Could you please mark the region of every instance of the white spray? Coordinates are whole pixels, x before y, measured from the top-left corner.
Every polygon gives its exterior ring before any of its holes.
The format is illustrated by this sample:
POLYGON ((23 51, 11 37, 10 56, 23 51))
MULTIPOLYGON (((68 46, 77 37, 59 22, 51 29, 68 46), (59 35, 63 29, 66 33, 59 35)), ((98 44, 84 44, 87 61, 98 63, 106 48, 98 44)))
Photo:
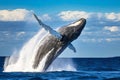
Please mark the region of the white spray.
MULTIPOLYGON (((16 50, 13 55, 11 55, 9 59, 6 59, 4 67, 4 72, 42 72, 43 68, 45 64, 45 62, 49 54, 52 50, 50 50, 46 56, 41 60, 37 68, 35 70, 32 66, 34 62, 35 56, 36 55, 38 50, 40 46, 44 44, 43 38, 50 35, 48 32, 43 29, 41 29, 37 34, 26 43, 24 45, 18 53, 17 52, 16 50)), ((70 66, 72 65, 68 64, 65 70, 67 70, 67 69, 72 71, 72 68, 74 72, 76 70, 72 67, 70 66)), ((50 71, 52 70, 55 71, 56 70, 57 71, 56 67, 55 70, 53 69, 50 69, 50 71)))

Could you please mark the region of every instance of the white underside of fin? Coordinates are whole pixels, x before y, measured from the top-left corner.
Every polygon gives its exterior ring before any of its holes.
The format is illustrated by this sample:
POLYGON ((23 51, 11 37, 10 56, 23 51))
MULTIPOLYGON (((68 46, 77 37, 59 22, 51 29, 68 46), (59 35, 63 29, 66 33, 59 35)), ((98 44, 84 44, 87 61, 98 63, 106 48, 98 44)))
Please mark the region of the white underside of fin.
POLYGON ((41 26, 46 30, 49 31, 50 35, 51 34, 58 39, 61 40, 62 38, 61 34, 54 30, 49 26, 45 24, 39 19, 38 18, 35 14, 33 14, 36 19, 41 26))

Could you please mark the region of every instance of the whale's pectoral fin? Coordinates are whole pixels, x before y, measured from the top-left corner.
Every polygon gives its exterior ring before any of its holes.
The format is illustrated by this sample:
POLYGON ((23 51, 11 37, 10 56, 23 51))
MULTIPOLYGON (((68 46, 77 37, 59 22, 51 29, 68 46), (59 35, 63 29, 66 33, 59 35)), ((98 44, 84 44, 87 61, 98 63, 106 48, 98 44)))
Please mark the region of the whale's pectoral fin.
POLYGON ((39 19, 38 18, 35 14, 33 14, 36 19, 41 26, 46 30, 49 31, 50 35, 51 34, 60 40, 62 39, 62 38, 61 34, 54 30, 49 26, 45 24, 39 19))
POLYGON ((74 46, 70 43, 68 46, 69 49, 73 50, 73 52, 76 52, 76 50, 74 46))

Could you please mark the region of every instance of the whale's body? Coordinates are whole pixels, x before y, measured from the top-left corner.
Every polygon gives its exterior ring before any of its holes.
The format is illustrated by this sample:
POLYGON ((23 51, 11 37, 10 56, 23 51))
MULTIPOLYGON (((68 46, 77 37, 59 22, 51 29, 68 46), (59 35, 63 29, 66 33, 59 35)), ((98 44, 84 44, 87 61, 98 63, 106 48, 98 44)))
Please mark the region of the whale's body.
POLYGON ((44 37, 42 41, 44 41, 43 45, 40 46, 36 55, 35 58, 33 66, 33 68, 37 68, 41 60, 47 55, 47 58, 43 67, 43 70, 41 71, 45 71, 57 56, 58 56, 63 52, 66 47, 68 47, 74 51, 75 53, 76 51, 72 44, 70 43, 74 40, 77 39, 77 38, 80 34, 84 27, 86 23, 86 20, 84 19, 83 18, 71 24, 60 28, 56 31, 55 31, 51 28, 48 26, 44 24, 39 20, 35 14, 34 15, 37 20, 38 20, 39 24, 43 26, 43 28, 44 28, 50 32, 52 34, 45 36, 47 37, 44 37))

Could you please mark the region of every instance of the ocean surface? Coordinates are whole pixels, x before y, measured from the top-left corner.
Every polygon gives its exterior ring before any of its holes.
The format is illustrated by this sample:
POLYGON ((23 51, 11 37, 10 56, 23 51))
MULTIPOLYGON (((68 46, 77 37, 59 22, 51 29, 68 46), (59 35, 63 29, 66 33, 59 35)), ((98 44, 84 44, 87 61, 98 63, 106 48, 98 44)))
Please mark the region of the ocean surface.
POLYGON ((47 72, 35 72, 37 73, 33 72, 3 72, 4 68, 2 67, 4 67, 4 63, 5 57, 0 57, 0 80, 120 80, 120 57, 108 58, 60 58, 56 59, 50 67, 47 72))

